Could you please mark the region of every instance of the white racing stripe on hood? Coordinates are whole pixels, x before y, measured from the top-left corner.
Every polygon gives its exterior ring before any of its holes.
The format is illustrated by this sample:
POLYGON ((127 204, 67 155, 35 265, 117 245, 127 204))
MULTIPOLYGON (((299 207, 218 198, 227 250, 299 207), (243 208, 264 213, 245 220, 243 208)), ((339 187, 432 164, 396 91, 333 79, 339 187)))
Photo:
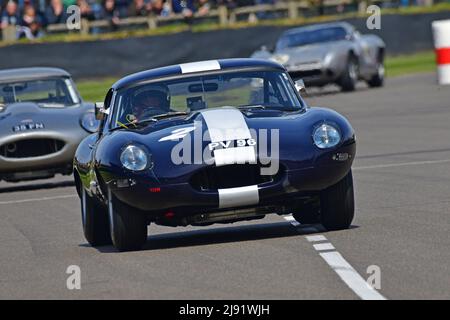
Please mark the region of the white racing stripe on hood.
POLYGON ((219 70, 222 68, 217 60, 207 60, 209 61, 204 61, 189 63, 181 64, 179 65, 183 74, 188 73, 199 72, 206 71, 219 70))
MULTIPOLYGON (((239 109, 229 107, 229 108, 214 109, 201 111, 201 113, 206 124, 211 142, 220 142, 240 140, 246 140, 252 138, 251 134, 243 115, 239 109)), ((243 147, 233 147, 213 150, 213 154, 216 166, 220 166, 233 164, 256 163, 257 160, 255 147, 251 146, 245 146, 243 147)))
POLYGON ((250 139, 251 135, 249 129, 242 113, 236 108, 227 107, 227 108, 204 110, 201 113, 205 121, 210 136, 211 142, 233 141, 239 139, 250 139))
POLYGON ((252 185, 251 186, 239 187, 236 188, 218 189, 219 199, 219 208, 223 208, 243 206, 248 205, 257 204, 259 201, 258 185, 252 185))

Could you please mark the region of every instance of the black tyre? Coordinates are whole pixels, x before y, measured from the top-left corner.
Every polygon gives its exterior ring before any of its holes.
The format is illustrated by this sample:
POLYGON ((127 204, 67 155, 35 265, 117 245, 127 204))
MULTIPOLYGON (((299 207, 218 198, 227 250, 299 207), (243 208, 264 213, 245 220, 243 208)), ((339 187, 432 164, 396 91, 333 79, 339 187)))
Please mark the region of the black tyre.
POLYGON ((382 87, 384 84, 385 69, 383 61, 379 61, 377 64, 377 68, 376 72, 370 80, 368 81, 367 82, 370 87, 382 87))
POLYGON ((349 57, 344 71, 339 82, 340 85, 343 91, 347 92, 354 91, 359 77, 359 68, 357 58, 352 55, 349 56, 349 57))
POLYGON ((348 229, 354 217, 354 197, 352 171, 349 172, 341 181, 321 192, 320 198, 321 206, 321 213, 320 213, 322 225, 328 230, 335 230, 348 229))
POLYGON ((113 245, 120 251, 140 250, 147 240, 147 224, 144 215, 136 212, 131 208, 122 203, 113 195, 108 188, 108 211, 110 232, 113 245))
POLYGON ((292 215, 295 219, 295 220, 301 224, 313 224, 320 223, 320 203, 317 201, 313 201, 315 202, 310 202, 296 207, 292 215))
POLYGON ((109 227, 108 216, 106 208, 101 207, 101 205, 95 202, 95 200, 87 194, 86 190, 82 186, 80 191, 81 201, 82 223, 85 238, 91 246, 95 247, 97 246, 108 245, 112 243, 109 231, 109 227))

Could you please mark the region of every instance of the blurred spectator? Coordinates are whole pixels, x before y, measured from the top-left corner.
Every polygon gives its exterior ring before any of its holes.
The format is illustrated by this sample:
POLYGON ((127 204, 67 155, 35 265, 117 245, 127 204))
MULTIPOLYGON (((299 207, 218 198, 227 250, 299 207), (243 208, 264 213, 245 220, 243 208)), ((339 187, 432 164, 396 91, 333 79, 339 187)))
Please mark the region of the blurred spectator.
POLYGON ((115 0, 115 7, 116 9, 119 13, 119 17, 126 17, 128 14, 129 7, 133 0, 115 0))
POLYGON ((209 0, 198 0, 198 9, 197 11, 200 16, 207 15, 209 12, 211 8, 211 6, 209 2, 209 0))
POLYGON ((72 5, 76 5, 77 4, 77 0, 62 0, 62 2, 65 8, 66 8, 72 5))
POLYGON ((60 0, 51 0, 45 12, 45 14, 46 20, 48 24, 61 24, 66 23, 67 19, 67 14, 62 1, 60 0))
POLYGON ((17 3, 11 0, 7 2, 4 12, 1 15, 0 29, 3 29, 10 25, 17 25, 19 22, 19 16, 17 3))
POLYGON ((109 21, 111 30, 117 30, 119 26, 120 16, 119 10, 116 8, 115 1, 113 0, 103 0, 103 7, 102 18, 107 20, 109 21))
POLYGON ((190 20, 195 12, 195 7, 194 0, 172 0, 172 9, 175 14, 182 14, 186 19, 190 20))
POLYGON ((151 11, 154 15, 163 16, 169 16, 172 12, 172 7, 170 2, 165 0, 151 0, 151 11))
POLYGON ((42 36, 42 19, 37 15, 36 10, 32 5, 26 5, 24 9, 23 15, 20 21, 20 27, 18 31, 18 38, 25 37, 29 39, 34 39, 42 36))
POLYGON ((146 2, 143 0, 133 0, 133 1, 129 7, 129 10, 128 15, 131 16, 146 16, 150 13, 152 9, 152 5, 150 2, 146 2))
POLYGON ((82 19, 93 20, 95 19, 95 14, 87 0, 78 0, 77 3, 80 9, 80 14, 82 19))

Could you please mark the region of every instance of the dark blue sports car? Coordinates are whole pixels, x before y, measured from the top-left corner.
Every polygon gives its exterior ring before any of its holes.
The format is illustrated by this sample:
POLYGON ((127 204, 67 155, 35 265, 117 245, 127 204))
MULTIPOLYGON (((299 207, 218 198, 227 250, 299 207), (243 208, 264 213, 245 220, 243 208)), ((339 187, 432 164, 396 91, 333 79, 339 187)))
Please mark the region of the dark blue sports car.
POLYGON ((101 121, 98 132, 87 137, 79 146, 74 159, 74 173, 77 190, 81 200, 82 221, 85 237, 91 245, 96 246, 112 243, 119 251, 140 249, 147 240, 147 226, 151 223, 169 226, 206 225, 264 218, 268 214, 292 214, 299 223, 320 223, 328 230, 344 229, 349 227, 354 215, 354 200, 351 167, 355 154, 355 132, 344 117, 332 110, 307 106, 299 93, 304 89, 301 81, 293 82, 284 67, 275 62, 255 59, 230 59, 198 62, 171 66, 145 71, 125 77, 114 84, 107 94, 104 103, 96 105, 96 116, 101 121))

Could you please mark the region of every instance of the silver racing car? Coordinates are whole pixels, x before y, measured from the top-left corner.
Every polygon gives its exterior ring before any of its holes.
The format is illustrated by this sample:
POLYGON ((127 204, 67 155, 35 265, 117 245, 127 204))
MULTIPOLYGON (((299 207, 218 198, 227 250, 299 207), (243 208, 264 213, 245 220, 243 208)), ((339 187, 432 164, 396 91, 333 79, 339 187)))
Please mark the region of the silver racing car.
POLYGON ((384 80, 384 67, 385 45, 382 39, 375 35, 361 35, 351 24, 344 22, 335 22, 296 28, 285 31, 278 40, 273 53, 265 47, 251 55, 255 58, 263 58, 272 60, 284 65, 293 79, 303 79, 306 84, 312 86, 322 86, 332 83, 338 84, 344 91, 353 91, 358 80, 365 80, 370 87, 382 87, 384 80))
POLYGON ((53 68, 23 68, 19 69, 0 70, 0 180, 15 182, 19 181, 53 177, 56 173, 71 174, 73 157, 79 143, 83 138, 97 130, 98 124, 94 114, 94 105, 83 102, 69 74, 64 70, 53 68))

